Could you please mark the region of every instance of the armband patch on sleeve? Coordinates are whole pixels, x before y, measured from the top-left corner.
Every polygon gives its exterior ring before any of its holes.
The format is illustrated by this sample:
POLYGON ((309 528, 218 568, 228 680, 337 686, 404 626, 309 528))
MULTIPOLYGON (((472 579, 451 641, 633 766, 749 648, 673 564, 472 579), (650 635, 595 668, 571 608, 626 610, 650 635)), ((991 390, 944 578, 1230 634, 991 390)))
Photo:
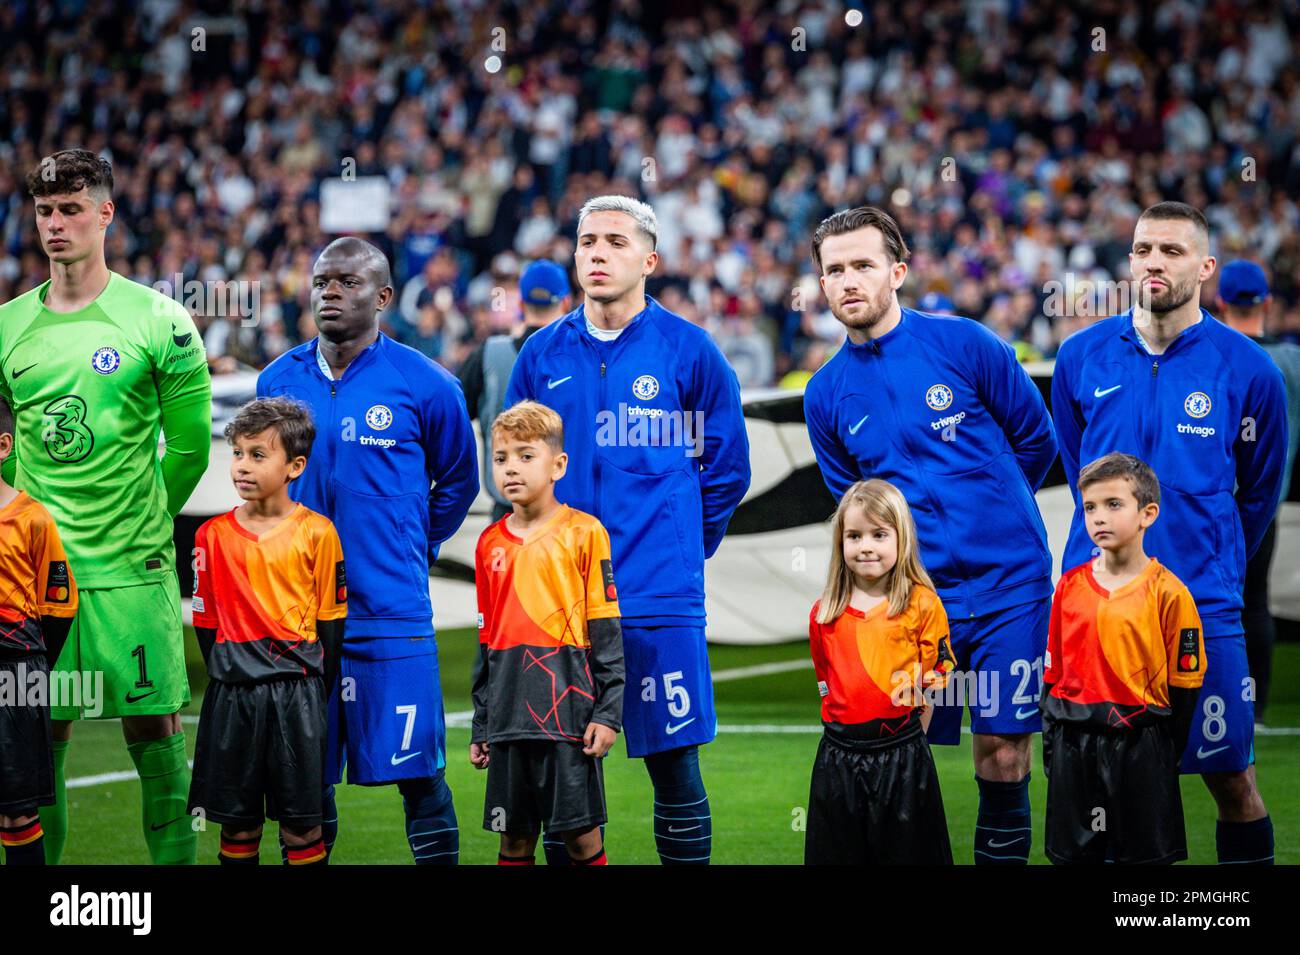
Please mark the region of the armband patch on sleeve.
POLYGON ((66 603, 70 597, 70 580, 67 562, 60 560, 50 561, 46 599, 51 602, 66 603))
POLYGON ((1198 638, 1200 631, 1196 628, 1187 628, 1180 631, 1179 648, 1179 654, 1177 668, 1179 672, 1195 672, 1199 670, 1198 638))
POLYGON ((611 560, 603 559, 600 561, 604 587, 604 595, 607 602, 613 602, 617 601, 617 594, 614 579, 611 560))
POLYGON ((938 641, 938 657, 934 669, 938 672, 944 674, 948 673, 955 668, 955 660, 950 651, 949 644, 950 638, 947 633, 938 641))

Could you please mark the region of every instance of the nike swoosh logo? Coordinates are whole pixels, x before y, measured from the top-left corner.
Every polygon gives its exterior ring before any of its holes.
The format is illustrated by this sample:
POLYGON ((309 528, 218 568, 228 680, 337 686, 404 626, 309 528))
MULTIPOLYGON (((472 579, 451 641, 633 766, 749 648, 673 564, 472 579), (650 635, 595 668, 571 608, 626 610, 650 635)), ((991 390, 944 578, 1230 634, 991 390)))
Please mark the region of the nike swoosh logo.
POLYGON ((1106 389, 1094 388, 1094 398, 1100 398, 1121 388, 1123 385, 1116 385, 1106 389))
POLYGON ((34 363, 20 370, 15 370, 12 374, 11 378, 15 381, 38 363, 34 363))
POLYGON ((1038 714, 1040 712, 1036 707, 1026 711, 1017 708, 1015 715, 1017 720, 1023 720, 1032 715, 1038 714))
POLYGON ((571 379, 574 376, 570 375, 557 380, 548 380, 548 389, 553 389, 559 385, 571 379))
POLYGON ((1219 752, 1229 749, 1229 746, 1225 745, 1206 751, 1199 747, 1196 754, 1198 759, 1204 759, 1219 752))
POLYGON ((396 766, 420 754, 423 751, 418 751, 399 758, 395 752, 391 758, 391 765, 396 766))
POLYGON ((686 726, 695 721, 696 718, 692 718, 676 725, 666 724, 665 730, 668 735, 672 735, 686 726))
POLYGON ((869 414, 862 417, 857 423, 849 428, 849 433, 854 436, 858 431, 863 423, 869 418, 869 414))
POLYGON ((150 827, 151 831, 156 832, 160 831, 175 823, 180 821, 183 817, 179 816, 160 825, 158 824, 152 824, 150 827))
POLYGON ((194 333, 186 333, 182 335, 177 334, 174 327, 172 339, 175 345, 180 348, 187 347, 191 341, 194 333))
POLYGON ((698 826, 684 827, 676 827, 670 826, 668 830, 671 833, 676 833, 696 830, 702 827, 698 826))
POLYGON ((139 695, 135 696, 128 692, 124 698, 126 703, 131 704, 138 702, 150 696, 154 695, 158 691, 155 689, 139 695))
POLYGON ((1005 842, 999 843, 990 841, 988 844, 989 848, 1001 848, 1009 846, 1022 841, 1022 837, 1017 837, 1005 842))

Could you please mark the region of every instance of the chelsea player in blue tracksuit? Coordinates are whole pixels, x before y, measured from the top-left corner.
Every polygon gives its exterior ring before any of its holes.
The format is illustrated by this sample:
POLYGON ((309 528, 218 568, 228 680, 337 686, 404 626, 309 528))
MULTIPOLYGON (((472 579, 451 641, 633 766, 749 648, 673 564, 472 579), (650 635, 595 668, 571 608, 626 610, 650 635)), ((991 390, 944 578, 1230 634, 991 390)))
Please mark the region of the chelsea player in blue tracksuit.
MULTIPOLYGON (((555 488, 560 501, 597 516, 609 531, 622 615, 626 681, 623 721, 629 756, 644 757, 654 788, 654 834, 663 863, 707 864, 711 850, 711 813, 698 765, 698 746, 715 738, 716 720, 705 636, 704 561, 717 550, 733 512, 749 486, 750 466, 737 377, 707 333, 645 296, 645 279, 657 264, 655 217, 649 206, 624 196, 592 198, 580 211, 575 261, 585 304, 526 340, 507 388, 506 407, 526 398, 548 405, 562 416, 571 467, 555 488)), ((548 862, 564 854, 547 845, 548 862)))
POLYGON ((333 792, 346 763, 349 783, 367 785, 396 784, 403 798, 408 840, 417 864, 454 864, 458 858, 458 832, 451 793, 445 781, 445 725, 427 571, 441 544, 459 528, 479 488, 476 445, 460 385, 446 369, 378 331, 378 314, 392 299, 390 270, 384 255, 371 244, 351 237, 334 240, 315 261, 310 300, 320 336, 284 354, 259 375, 258 397, 288 395, 309 404, 318 432, 308 469, 290 486, 293 498, 332 519, 339 533, 347 563, 350 616, 338 685, 331 690, 324 817, 327 848, 332 847, 339 826, 333 792))
POLYGON ((1138 220, 1129 259, 1138 301, 1133 309, 1077 332, 1060 346, 1053 377, 1053 409, 1067 481, 1077 504, 1062 566, 1076 567, 1093 553, 1075 487, 1081 465, 1114 451, 1136 455, 1154 468, 1161 484, 1161 516, 1146 536, 1146 549, 1189 587, 1203 623, 1206 666, 1199 707, 1182 760, 1183 773, 1200 773, 1218 805, 1217 847, 1220 863, 1272 862, 1273 827, 1256 786, 1253 762, 1254 686, 1249 674, 1241 615, 1246 562, 1258 547, 1278 507, 1287 452, 1287 411, 1283 376, 1264 350, 1243 335, 1221 324, 1199 306, 1201 286, 1214 272, 1207 221, 1197 208, 1178 202, 1161 202, 1147 209, 1138 220))
MULTIPOLYGON (((947 611, 963 694, 970 707, 974 760, 980 796, 974 851, 976 864, 1025 864, 1030 850, 1030 734, 1042 730, 1038 706, 1052 592, 1051 563, 1045 528, 1034 496, 1056 455, 1056 442, 1045 402, 1009 347, 976 321, 900 308, 896 294, 907 273, 907 247, 895 221, 881 209, 862 207, 834 214, 819 225, 813 239, 813 255, 831 311, 848 330, 847 343, 809 380, 804 399, 807 425, 822 477, 836 499, 859 479, 882 478, 900 487, 913 511, 923 560, 947 611)), ((928 734, 931 743, 959 743, 962 706, 936 705, 928 734)))

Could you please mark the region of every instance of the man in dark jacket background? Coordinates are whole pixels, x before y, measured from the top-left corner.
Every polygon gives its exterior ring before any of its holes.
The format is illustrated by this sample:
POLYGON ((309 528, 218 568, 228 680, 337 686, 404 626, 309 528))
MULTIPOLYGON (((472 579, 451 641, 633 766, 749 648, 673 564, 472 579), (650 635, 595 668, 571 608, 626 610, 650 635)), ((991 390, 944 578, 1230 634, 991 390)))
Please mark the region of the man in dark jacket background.
POLYGON ((506 334, 492 335, 467 358, 458 372, 468 410, 478 422, 483 439, 483 454, 480 471, 485 489, 493 501, 490 523, 494 523, 512 511, 493 483, 491 464, 491 426, 497 415, 505 409, 505 392, 518 352, 531 335, 565 314, 570 308, 570 284, 564 269, 552 260, 540 259, 528 264, 520 279, 523 321, 506 334))

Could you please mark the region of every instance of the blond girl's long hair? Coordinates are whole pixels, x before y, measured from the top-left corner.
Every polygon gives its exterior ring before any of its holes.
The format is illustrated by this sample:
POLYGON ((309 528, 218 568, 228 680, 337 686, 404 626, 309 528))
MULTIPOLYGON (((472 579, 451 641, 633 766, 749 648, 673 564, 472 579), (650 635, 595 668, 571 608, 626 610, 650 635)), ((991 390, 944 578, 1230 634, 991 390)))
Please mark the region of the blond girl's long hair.
POLYGON ((861 507, 870 521, 894 529, 897 539, 897 562, 889 573, 888 594, 888 616, 893 617, 903 612, 909 602, 913 585, 920 584, 934 591, 934 586, 920 558, 917 534, 912 516, 905 498, 896 486, 880 478, 857 482, 846 491, 838 506, 832 521, 833 544, 827 582, 821 597, 817 619, 819 623, 832 623, 841 616, 849 605, 856 579, 844 559, 844 540, 846 513, 850 507, 861 507))

